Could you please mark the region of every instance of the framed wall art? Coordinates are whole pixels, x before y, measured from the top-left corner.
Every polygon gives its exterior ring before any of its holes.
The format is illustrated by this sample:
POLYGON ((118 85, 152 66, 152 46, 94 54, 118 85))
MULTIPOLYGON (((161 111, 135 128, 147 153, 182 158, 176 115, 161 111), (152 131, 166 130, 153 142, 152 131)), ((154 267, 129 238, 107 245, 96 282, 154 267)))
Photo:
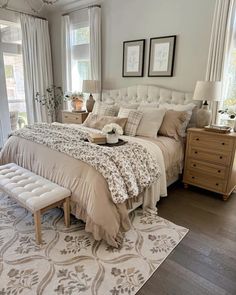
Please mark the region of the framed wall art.
POLYGON ((144 63, 145 43, 145 39, 141 39, 139 40, 127 41, 123 42, 123 63, 122 76, 125 77, 143 77, 144 67, 144 63))
POLYGON ((150 39, 149 58, 148 76, 151 77, 164 77, 173 76, 174 62, 175 53, 176 35, 172 36, 171 36, 152 38, 150 39))

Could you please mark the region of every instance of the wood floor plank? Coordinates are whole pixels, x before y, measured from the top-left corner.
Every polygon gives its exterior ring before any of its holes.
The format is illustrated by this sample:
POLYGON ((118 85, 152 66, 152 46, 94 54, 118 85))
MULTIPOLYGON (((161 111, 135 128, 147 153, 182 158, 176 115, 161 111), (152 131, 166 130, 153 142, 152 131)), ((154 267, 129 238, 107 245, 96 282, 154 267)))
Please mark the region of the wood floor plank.
POLYGON ((137 295, 163 295, 167 294, 180 295, 229 294, 236 295, 236 194, 232 194, 227 202, 223 202, 218 195, 204 190, 192 187, 189 189, 184 189, 182 183, 180 182, 173 185, 168 191, 168 197, 161 200, 158 204, 158 211, 160 216, 180 225, 187 227, 190 231, 187 235, 166 260, 140 290, 137 295))

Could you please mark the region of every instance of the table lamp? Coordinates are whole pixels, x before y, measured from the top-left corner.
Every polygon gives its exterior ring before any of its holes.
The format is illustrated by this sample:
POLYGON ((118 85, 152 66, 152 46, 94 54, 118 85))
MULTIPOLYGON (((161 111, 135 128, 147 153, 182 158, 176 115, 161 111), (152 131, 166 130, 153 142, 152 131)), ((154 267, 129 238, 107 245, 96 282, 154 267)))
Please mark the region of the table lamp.
POLYGON ((203 101, 202 108, 198 110, 197 115, 197 126, 198 128, 202 128, 205 126, 210 125, 212 116, 212 112, 209 108, 208 101, 221 101, 222 99, 222 90, 221 92, 222 85, 221 81, 197 81, 193 97, 193 100, 203 101))
POLYGON ((88 112, 92 112, 92 111, 95 101, 92 94, 101 92, 100 91, 100 81, 96 80, 83 80, 83 85, 82 90, 84 93, 88 93, 90 94, 89 98, 86 102, 86 107, 88 112))

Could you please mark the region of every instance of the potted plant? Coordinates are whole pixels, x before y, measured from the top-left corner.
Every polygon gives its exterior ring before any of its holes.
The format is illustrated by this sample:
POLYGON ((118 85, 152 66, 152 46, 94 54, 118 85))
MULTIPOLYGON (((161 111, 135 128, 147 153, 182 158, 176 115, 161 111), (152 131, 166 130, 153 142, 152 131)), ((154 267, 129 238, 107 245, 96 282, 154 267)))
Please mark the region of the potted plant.
POLYGON ((106 135, 107 143, 113 144, 118 142, 119 140, 119 136, 123 134, 123 130, 121 126, 115 123, 111 123, 104 126, 102 130, 102 133, 106 135))
POLYGON ((73 92, 75 93, 67 94, 65 96, 66 99, 71 101, 71 103, 72 111, 77 112, 81 112, 83 108, 84 104, 84 96, 82 92, 73 92))
POLYGON ((44 94, 40 94, 40 92, 36 92, 35 99, 37 102, 46 107, 48 111, 48 116, 52 119, 50 120, 55 121, 57 112, 58 112, 59 108, 65 99, 62 89, 62 87, 51 85, 46 89, 44 94))
POLYGON ((225 115, 227 115, 229 119, 234 120, 234 123, 233 128, 236 133, 236 120, 235 122, 236 115, 236 111, 231 108, 226 108, 218 111, 221 115, 227 114, 225 115))

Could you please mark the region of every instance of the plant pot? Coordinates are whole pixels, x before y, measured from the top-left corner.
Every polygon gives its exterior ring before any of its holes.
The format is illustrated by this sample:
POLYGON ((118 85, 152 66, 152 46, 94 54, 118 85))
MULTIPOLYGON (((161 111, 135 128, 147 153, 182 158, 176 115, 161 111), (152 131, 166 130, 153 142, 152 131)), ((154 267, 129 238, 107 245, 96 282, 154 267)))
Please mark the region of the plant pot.
POLYGON ((75 99, 71 101, 71 106, 73 111, 81 111, 83 107, 83 102, 82 100, 78 98, 79 99, 75 99))
POLYGON ((112 144, 118 143, 119 140, 119 136, 117 134, 113 133, 114 134, 106 134, 106 137, 107 143, 112 144))

